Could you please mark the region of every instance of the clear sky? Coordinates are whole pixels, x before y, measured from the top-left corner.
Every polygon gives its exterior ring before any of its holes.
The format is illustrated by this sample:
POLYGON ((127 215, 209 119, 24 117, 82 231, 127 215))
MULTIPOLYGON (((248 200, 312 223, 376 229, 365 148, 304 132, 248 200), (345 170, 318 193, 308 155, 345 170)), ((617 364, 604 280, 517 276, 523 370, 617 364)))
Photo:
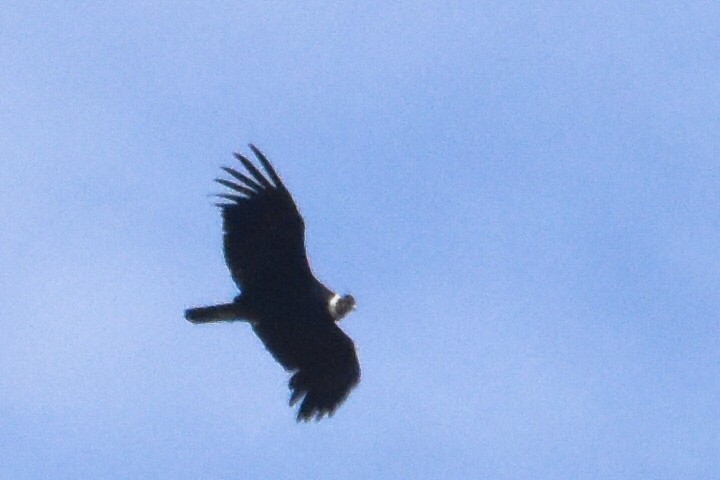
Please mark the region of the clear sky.
POLYGON ((492 479, 717 478, 720 464, 720 7, 717 2, 263 2, 9 2, 0 11, 0 428, 0 478, 316 479, 492 479), (208 194, 222 191, 212 181, 250 141, 259 145, 276 165, 306 218, 309 253, 317 276, 338 291, 354 293, 360 308, 341 325, 356 342, 363 370, 363 381, 331 420, 297 425, 288 402, 287 377, 245 324, 190 325, 181 317, 185 307, 229 300, 237 293, 222 259, 220 216, 208 194))

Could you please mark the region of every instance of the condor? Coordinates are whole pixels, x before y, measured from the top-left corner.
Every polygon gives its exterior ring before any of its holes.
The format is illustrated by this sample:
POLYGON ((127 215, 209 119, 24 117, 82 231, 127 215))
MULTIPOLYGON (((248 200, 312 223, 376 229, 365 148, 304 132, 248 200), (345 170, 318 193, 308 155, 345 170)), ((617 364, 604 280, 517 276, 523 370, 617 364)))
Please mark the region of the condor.
POLYGON ((254 146, 249 145, 267 175, 262 174, 246 156, 236 153, 235 157, 242 163, 249 175, 228 167, 222 169, 235 180, 215 179, 233 192, 218 195, 226 201, 218 205, 222 212, 224 235, 224 255, 232 277, 241 292, 231 303, 187 309, 184 318, 195 324, 222 321, 247 321, 266 348, 281 365, 292 374, 289 382, 291 407, 301 400, 297 415, 297 421, 318 420, 335 412, 360 380, 360 369, 353 342, 335 323, 355 309, 355 299, 350 295, 340 296, 318 281, 312 273, 305 249, 304 222, 291 195, 264 154, 254 146))

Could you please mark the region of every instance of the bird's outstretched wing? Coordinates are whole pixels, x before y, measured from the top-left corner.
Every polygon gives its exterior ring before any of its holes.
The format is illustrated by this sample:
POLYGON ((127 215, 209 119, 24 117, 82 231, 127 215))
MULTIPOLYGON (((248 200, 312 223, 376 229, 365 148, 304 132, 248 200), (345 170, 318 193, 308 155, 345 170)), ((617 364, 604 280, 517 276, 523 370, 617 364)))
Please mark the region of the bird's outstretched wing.
POLYGON ((240 289, 273 289, 292 273, 309 272, 304 240, 304 222, 289 192, 264 154, 251 143, 250 147, 262 165, 268 176, 263 175, 248 158, 238 153, 234 155, 244 166, 249 176, 227 166, 222 169, 235 180, 215 179, 218 182, 235 192, 218 195, 228 202, 217 205, 222 208, 224 235, 224 249, 225 259, 233 279, 240 289))
POLYGON ((319 318, 316 314, 315 321, 302 323, 302 330, 288 328, 288 322, 266 323, 254 324, 253 328, 268 350, 286 370, 293 372, 289 382, 291 392, 290 406, 300 403, 297 415, 297 421, 319 420, 326 415, 332 415, 360 380, 360 367, 353 342, 336 324, 329 315, 319 318))

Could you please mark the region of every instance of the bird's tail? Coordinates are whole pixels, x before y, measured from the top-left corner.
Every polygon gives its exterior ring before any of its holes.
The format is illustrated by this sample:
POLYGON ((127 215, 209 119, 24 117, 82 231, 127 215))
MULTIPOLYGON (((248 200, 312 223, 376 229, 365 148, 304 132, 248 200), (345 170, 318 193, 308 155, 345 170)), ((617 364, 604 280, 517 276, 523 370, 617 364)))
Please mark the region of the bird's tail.
POLYGON ((185 318, 192 323, 203 323, 225 321, 245 320, 246 315, 244 309, 238 302, 233 303, 223 304, 193 308, 185 310, 185 318))

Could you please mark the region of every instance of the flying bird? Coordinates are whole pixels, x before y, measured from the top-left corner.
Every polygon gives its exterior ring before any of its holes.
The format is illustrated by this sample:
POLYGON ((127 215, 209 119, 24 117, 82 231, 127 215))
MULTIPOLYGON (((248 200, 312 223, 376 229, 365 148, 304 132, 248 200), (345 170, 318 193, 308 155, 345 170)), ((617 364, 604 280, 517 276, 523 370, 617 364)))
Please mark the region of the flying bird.
POLYGON ((245 166, 246 173, 227 167, 221 167, 233 180, 218 178, 217 182, 233 192, 219 194, 224 234, 224 254, 231 276, 241 292, 231 303, 187 309, 184 318, 195 324, 223 321, 244 321, 249 323, 268 351, 290 373, 290 407, 300 402, 296 420, 306 421, 332 415, 360 380, 360 368, 353 342, 336 324, 356 307, 353 295, 339 295, 316 279, 309 264, 306 252, 304 221, 290 193, 264 154, 251 143, 250 147, 265 171, 266 176, 246 157, 238 153, 233 154, 245 166))

